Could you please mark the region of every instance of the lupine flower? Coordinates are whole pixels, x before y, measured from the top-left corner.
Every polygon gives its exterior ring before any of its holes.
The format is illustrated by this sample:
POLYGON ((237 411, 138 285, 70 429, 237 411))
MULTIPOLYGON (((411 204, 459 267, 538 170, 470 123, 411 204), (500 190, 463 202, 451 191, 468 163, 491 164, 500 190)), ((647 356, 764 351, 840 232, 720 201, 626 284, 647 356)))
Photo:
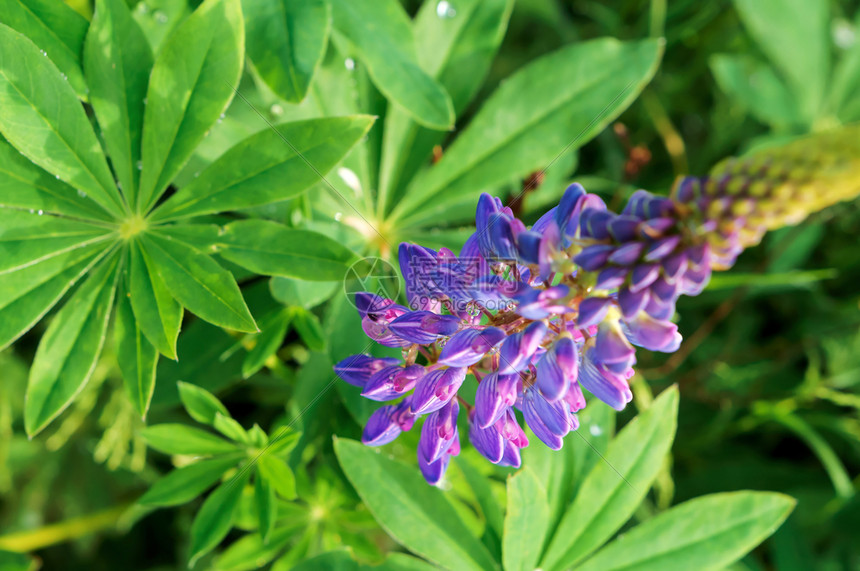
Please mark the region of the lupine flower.
MULTIPOLYGON (((621 213, 610 212, 602 200, 573 183, 555 206, 528 229, 499 199, 483 193, 478 201, 475 231, 458 255, 445 248, 436 251, 414 244, 400 244, 399 261, 405 279, 408 307, 366 292, 355 297, 365 333, 382 345, 402 348, 403 360, 354 354, 334 367, 341 379, 360 388, 368 399, 392 402, 373 413, 364 431, 363 443, 374 446, 388 443, 423 417, 418 457, 421 472, 431 485, 440 482, 450 459, 460 451, 457 419, 463 407, 470 442, 492 464, 520 466, 520 450, 529 444, 522 422, 550 449, 562 448, 565 435, 578 427, 577 412, 587 405, 583 390, 619 411, 633 398, 628 381, 634 373, 637 346, 653 351, 674 352, 682 342, 677 326, 671 321, 680 295, 696 295, 706 286, 712 271, 729 268, 743 249, 758 242, 765 230, 798 220, 810 211, 839 200, 811 194, 817 177, 804 174, 813 169, 789 145, 783 153, 730 161, 717 167, 707 178, 681 178, 670 197, 657 196, 643 190, 633 193, 621 213), (461 398, 457 393, 469 377, 478 382, 474 403, 461 398), (808 170, 789 168, 791 160, 800 161, 808 170), (815 198, 813 208, 804 208, 798 201, 815 198)), ((828 168, 845 173, 838 161, 815 167, 826 174, 828 168)), ((860 187, 860 179, 845 183, 860 187)))

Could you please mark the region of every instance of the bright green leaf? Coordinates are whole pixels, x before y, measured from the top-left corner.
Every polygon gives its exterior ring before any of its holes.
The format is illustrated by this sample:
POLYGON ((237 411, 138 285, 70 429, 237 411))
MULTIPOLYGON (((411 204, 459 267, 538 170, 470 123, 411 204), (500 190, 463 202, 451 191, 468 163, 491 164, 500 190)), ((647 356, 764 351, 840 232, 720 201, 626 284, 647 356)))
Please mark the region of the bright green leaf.
POLYGON ((155 376, 158 357, 158 351, 148 340, 139 328, 135 319, 128 295, 124 288, 121 292, 127 295, 119 295, 117 303, 117 310, 115 326, 115 334, 117 350, 117 358, 128 397, 138 414, 145 418, 151 400, 155 385, 155 376))
POLYGON ((25 35, 45 53, 56 65, 62 73, 68 77, 68 81, 79 97, 85 100, 87 91, 81 67, 81 54, 88 25, 86 20, 61 0, 0 0, 0 22, 25 35))
POLYGON ((148 43, 137 23, 132 17, 125 0, 96 0, 95 11, 84 46, 84 67, 90 92, 90 100, 96 115, 113 169, 129 203, 135 203, 139 169, 141 137, 145 98, 153 57, 148 43))
POLYGON ((641 524, 609 544, 576 571, 665 571, 712 570, 721 569, 740 558, 774 532, 793 509, 796 500, 778 493, 742 491, 708 495, 688 501, 641 524))
POLYGON ((530 469, 524 468, 516 474, 508 478, 507 489, 507 511, 504 525, 503 548, 503 562, 505 571, 531 571, 535 569, 548 528, 549 509, 545 490, 536 476, 530 469))
POLYGON ((319 319, 311 312, 302 308, 294 307, 291 310, 293 326, 305 344, 313 351, 324 351, 326 347, 325 336, 319 319))
POLYGON ((174 506, 188 502, 200 495, 219 480, 225 472, 236 466, 243 455, 234 454, 200 461, 175 469, 157 481, 137 502, 143 505, 158 506, 174 506))
POLYGON ((265 544, 259 534, 249 534, 234 542, 221 553, 213 568, 218 571, 248 571, 259 568, 277 557, 287 544, 299 530, 295 527, 303 528, 300 522, 299 526, 289 525, 277 528, 272 533, 265 544))
POLYGON ((91 376, 103 345, 114 298, 119 255, 113 255, 96 268, 55 317, 40 341, 30 372, 27 389, 24 418, 26 432, 31 436, 39 432, 68 406, 83 388, 91 376))
POLYGON ((548 570, 567 569, 599 547, 628 520, 645 496, 663 464, 674 438, 677 422, 678 392, 675 386, 661 394, 647 410, 635 418, 612 440, 604 457, 587 476, 556 530, 540 566, 548 570))
POLYGON ((299 2, 288 0, 242 0, 242 6, 245 19, 246 49, 256 71, 274 93, 285 100, 298 103, 304 98, 313 76, 323 56, 328 39, 331 23, 330 7, 325 0, 306 0, 299 2))
POLYGON ((141 435, 150 447, 166 454, 207 455, 214 455, 233 452, 237 449, 234 444, 220 437, 198 428, 180 424, 171 424, 148 426, 141 431, 141 435))
POLYGON ((256 332, 257 328, 233 276, 210 257, 168 236, 149 235, 143 238, 141 243, 148 258, 154 262, 154 268, 164 283, 170 283, 169 291, 176 300, 193 313, 213 324, 241 331, 256 332))
POLYGON ((254 345, 243 361, 242 372, 244 378, 248 378, 261 369, 269 358, 274 355, 282 343, 292 317, 286 309, 281 309, 260 323, 261 333, 254 338, 254 345))
POLYGON ((149 340, 163 355, 176 360, 176 345, 183 315, 182 307, 173 297, 158 273, 157 267, 144 250, 139 242, 135 241, 130 244, 129 290, 131 295, 131 302, 138 325, 149 340))
POLYGON ((498 565, 481 542, 470 533, 442 491, 426 484, 416 466, 401 464, 358 442, 338 438, 333 445, 341 466, 350 481, 379 524, 396 540, 413 552, 443 567, 461 570, 487 570, 498 569, 498 565))
POLYGON ((266 479, 271 487, 283 498, 289 500, 296 498, 296 485, 294 473, 284 461, 272 455, 271 451, 267 451, 260 456, 257 461, 260 477, 266 479))
POLYGON ((307 230, 292 229, 270 221, 248 219, 227 224, 218 238, 219 253, 223 258, 257 273, 268 275, 281 275, 316 281, 343 279, 351 264, 358 258, 353 252, 338 242, 321 234, 307 230))
POLYGON ((219 432, 231 440, 242 443, 249 443, 249 438, 247 433, 244 429, 236 420, 219 412, 216 411, 213 422, 213 427, 219 432))
POLYGON ((327 300, 336 293, 338 289, 344 287, 341 280, 328 282, 310 281, 284 277, 273 277, 270 281, 270 291, 273 297, 282 304, 290 306, 295 305, 310 309, 319 305, 327 300))
POLYGON ((38 165, 79 190, 114 216, 122 216, 123 210, 122 201, 101 148, 84 110, 71 87, 50 59, 41 54, 39 48, 24 36, 0 23, 0 131, 13 146, 38 165))
POLYGON ((373 123, 373 116, 353 115, 292 122, 264 129, 235 145, 204 170, 200 175, 157 208, 152 216, 152 220, 169 220, 259 206, 292 198, 316 183, 337 164, 366 133, 373 123))
POLYGON ((142 170, 137 204, 142 211, 148 211, 189 158, 197 146, 225 110, 232 99, 240 78, 243 58, 244 34, 240 0, 206 0, 170 36, 159 50, 149 81, 143 125, 142 158, 142 170))
POLYGON ((383 94, 409 113, 421 124, 431 128, 445 130, 453 127, 455 117, 451 98, 440 85, 421 69, 419 64, 410 20, 400 3, 395 0, 332 0, 335 28, 346 36, 358 51, 375 84, 383 94))
POLYGON ((264 543, 268 542, 269 538, 277 517, 277 506, 274 487, 269 479, 261 476, 259 473, 255 479, 255 505, 257 512, 259 523, 258 531, 264 543))
POLYGON ((212 425, 215 419, 216 414, 220 413, 225 416, 229 416, 229 413, 225 406, 210 392, 193 384, 179 381, 177 384, 180 399, 185 409, 196 422, 212 425))
POLYGON ((534 61, 510 77, 492 94, 466 128, 444 153, 441 160, 416 178, 392 213, 404 228, 436 220, 437 213, 446 209, 450 201, 472 197, 514 178, 521 178, 532 172, 549 167, 559 154, 583 146, 632 103, 656 71, 662 50, 662 42, 655 40, 626 42, 606 38, 570 45, 534 61))
POLYGON ((191 527, 191 555, 189 565, 193 565, 199 557, 213 549, 227 534, 230 530, 236 515, 238 505, 244 488, 250 476, 250 470, 244 470, 229 480, 224 482, 212 493, 207 497, 200 510, 195 517, 191 527))

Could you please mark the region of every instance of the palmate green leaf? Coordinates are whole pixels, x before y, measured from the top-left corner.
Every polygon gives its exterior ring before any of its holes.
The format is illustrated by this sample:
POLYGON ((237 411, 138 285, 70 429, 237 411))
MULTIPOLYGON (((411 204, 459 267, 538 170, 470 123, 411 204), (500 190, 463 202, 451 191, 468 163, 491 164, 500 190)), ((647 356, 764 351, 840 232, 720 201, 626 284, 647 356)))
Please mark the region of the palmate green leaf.
POLYGON ((144 114, 142 148, 142 169, 139 192, 136 203, 141 211, 148 211, 189 158, 208 130, 213 126, 232 100, 241 72, 244 53, 244 29, 241 11, 240 0, 206 0, 171 34, 159 51, 151 73, 146 98, 147 103, 144 114))
POLYGON ((81 67, 81 54, 88 25, 87 20, 61 0, 0 0, 0 23, 5 24, 26 36, 38 46, 56 65, 62 73, 68 77, 68 81, 80 98, 86 99, 87 89, 81 67))
POLYGON ((412 115, 417 122, 430 128, 446 130, 453 127, 455 117, 451 98, 440 85, 421 69, 419 64, 410 20, 400 3, 395 0, 332 0, 332 4, 335 28, 349 39, 366 65, 375 85, 388 98, 412 115))
POLYGON ((29 375, 24 413, 25 430, 31 437, 39 432, 68 406, 90 378, 103 345, 114 299, 120 255, 114 253, 97 267, 57 314, 40 341, 29 375))
MULTIPOLYGON (((482 84, 505 33, 513 6, 513 0, 463 0, 456 3, 456 17, 439 17, 437 0, 426 0, 415 17, 414 30, 419 62, 424 70, 444 87, 450 95, 456 115, 464 111, 482 84)), ((398 200, 406 184, 427 161, 433 147, 443 141, 447 134, 418 126, 406 111, 397 107, 390 107, 385 115, 382 155, 380 169, 379 196, 380 208, 387 211, 390 203, 398 200)))
POLYGON ((231 479, 224 482, 212 493, 205 500, 200 510, 195 517, 191 527, 191 554, 189 565, 193 566, 199 557, 212 550, 227 534, 232 526, 243 490, 250 477, 250 470, 243 470, 231 479))
POLYGON ((796 502, 793 498, 778 493, 742 491, 708 495, 688 501, 641 524, 609 544, 576 570, 581 571, 658 571, 718 570, 739 559, 776 530, 792 510, 796 502))
POLYGON ((152 234, 143 237, 141 243, 146 256, 153 261, 154 268, 163 282, 170 284, 169 290, 172 296, 188 310, 213 324, 240 331, 256 332, 257 328, 233 276, 210 257, 170 237, 152 234))
POLYGON ((117 358, 127 395, 138 414, 145 419, 155 387, 155 377, 158 358, 158 351, 148 340, 137 325, 129 298, 130 293, 123 287, 117 301, 117 310, 115 326, 115 335, 117 351, 117 358))
POLYGON ((285 100, 298 103, 305 97, 312 78, 323 56, 331 28, 331 10, 326 0, 307 0, 300 2, 288 0, 241 0, 245 21, 246 51, 256 71, 274 93, 285 100))
POLYGON ((116 237, 113 229, 88 223, 18 210, 0 209, 0 275, 6 274, 19 270, 73 250, 83 248, 89 245, 104 243, 116 237))
POLYGON ((270 450, 260 456, 257 462, 258 470, 261 477, 266 479, 277 493, 283 498, 289 500, 296 498, 296 488, 295 475, 286 462, 281 459, 274 456, 272 451, 270 450))
POLYGON ((150 218, 154 221, 163 221, 260 206, 292 198, 316 183, 347 154, 352 147, 366 134, 375 119, 365 115, 314 119, 281 124, 252 135, 228 150, 189 184, 178 191, 155 210, 150 218))
POLYGON ((710 62, 711 69, 721 89, 731 96, 759 120, 771 125, 780 126, 803 124, 805 120, 800 113, 792 93, 774 71, 771 67, 753 58, 730 55, 714 55, 710 62))
POLYGON ((656 71, 662 50, 662 42, 657 40, 626 42, 605 38, 568 46, 534 61, 508 79, 493 93, 466 128, 436 164, 415 178, 402 200, 391 213, 401 227, 411 227, 435 220, 438 213, 446 209, 449 202, 477 196, 481 191, 547 167, 564 150, 570 151, 583 145, 598 133, 633 101, 656 71))
POLYGON ((830 67, 829 9, 827 0, 734 0, 734 4, 742 21, 750 35, 755 39, 764 53, 768 56, 799 98, 801 116, 810 122, 818 115, 823 99, 830 67))
POLYGON ((297 307, 292 307, 290 311, 294 328, 308 348, 314 351, 325 351, 326 347, 325 335, 319 320, 313 313, 303 308, 297 307))
POLYGON ((110 216, 100 207, 92 201, 80 196, 74 188, 56 178, 34 164, 20 153, 0 136, 0 207, 40 211, 49 214, 61 214, 83 219, 90 219, 102 221, 110 220, 110 216))
POLYGON ((268 478, 261 477, 258 472, 255 482, 254 497, 259 523, 258 531, 264 543, 268 542, 268 540, 274 526, 277 516, 277 506, 274 487, 268 478))
POLYGON ((94 14, 84 46, 84 68, 90 92, 90 100, 96 115, 114 172, 129 202, 133 203, 139 175, 138 163, 141 157, 141 137, 145 98, 153 57, 148 43, 136 21, 132 17, 125 0, 96 0, 94 14))
POLYGON ((527 467, 507 479, 507 510, 504 527, 503 548, 503 564, 505 571, 531 571, 535 569, 548 528, 549 507, 545 490, 535 474, 527 467))
POLYGON ((598 462, 587 476, 556 530, 539 566, 548 570, 567 569, 599 547, 628 520, 644 498, 663 464, 674 438, 677 421, 678 393, 676 386, 663 391, 650 408, 632 420, 610 443, 604 461, 598 462))
POLYGON ((175 506, 188 502, 200 495, 218 481, 226 471, 237 466, 241 459, 245 458, 245 454, 226 454, 228 455, 203 460, 175 469, 160 479, 138 500, 138 504, 153 506, 175 506))
POLYGON ((51 60, 41 54, 39 48, 24 36, 0 23, 0 132, 17 149, 37 165, 79 190, 113 216, 123 216, 123 203, 97 139, 84 110, 71 87, 51 60))
POLYGON ((138 325, 150 342, 163 354, 172 359, 177 360, 176 346, 183 316, 182 305, 174 299, 158 272, 156 264, 151 260, 138 241, 134 239, 129 246, 129 289, 131 296, 131 302, 138 325))
POLYGON ((438 571, 438 567, 416 558, 402 553, 390 553, 386 559, 380 565, 364 565, 354 560, 347 551, 331 551, 303 561, 291 569, 295 571, 311 571, 323 569, 331 571, 438 571))
POLYGON ((197 422, 210 425, 214 424, 215 416, 219 413, 229 417, 229 413, 225 406, 210 392, 200 387, 193 384, 179 381, 177 385, 181 402, 188 414, 197 422))
POLYGON ((0 350, 6 347, 38 322, 60 299, 69 289, 99 261, 106 251, 103 245, 97 244, 73 250, 7 275, 0 279, 0 350))
POLYGON ((235 452, 237 449, 236 445, 224 439, 209 432, 190 426, 179 424, 160 424, 153 426, 149 426, 143 429, 140 434, 151 448, 167 454, 210 455, 214 455, 235 452))
POLYGON ((247 378, 261 369, 269 358, 276 353, 283 341, 292 318, 290 312, 285 308, 277 311, 260 323, 261 333, 254 338, 254 345, 243 361, 242 370, 243 377, 247 378))
POLYGON ((416 468, 399 463, 358 442, 344 439, 335 439, 334 448, 342 469, 379 524, 396 540, 415 553, 445 568, 464 570, 491 570, 499 567, 482 543, 472 535, 441 490, 427 485, 416 468))
POLYGON ((259 274, 270 275, 279 275, 315 281, 343 279, 352 263, 358 259, 357 255, 338 242, 322 234, 307 230, 291 229, 275 222, 254 219, 234 222, 224 226, 218 237, 218 252, 225 259, 259 274))

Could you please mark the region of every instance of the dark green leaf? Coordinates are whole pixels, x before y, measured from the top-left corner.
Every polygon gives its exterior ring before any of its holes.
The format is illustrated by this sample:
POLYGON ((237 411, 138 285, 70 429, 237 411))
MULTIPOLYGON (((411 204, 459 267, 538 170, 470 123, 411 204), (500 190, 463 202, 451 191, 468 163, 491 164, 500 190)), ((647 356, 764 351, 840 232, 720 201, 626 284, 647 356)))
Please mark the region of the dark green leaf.
POLYGON ((709 495, 686 502, 645 522, 609 544, 576 571, 687 571, 693 569, 721 569, 740 558, 775 531, 793 509, 796 500, 778 493, 742 491, 709 495))
POLYGON ((259 521, 259 526, 258 531, 264 544, 268 542, 269 538, 277 517, 277 506, 274 487, 269 479, 264 477, 259 472, 255 480, 255 504, 259 521))
POLYGON ((181 304, 193 313, 214 324, 241 331, 256 332, 257 328, 233 276, 219 265, 210 257, 168 236, 149 235, 143 238, 141 242, 147 257, 154 262, 154 268, 163 282, 171 284, 169 290, 172 296, 181 304))
POLYGON ((78 189, 112 215, 123 216, 124 208, 109 168, 85 112, 73 90, 50 59, 41 54, 39 48, 24 36, 0 23, 0 132, 17 149, 35 163, 60 179, 78 189))
POLYGON ((267 275, 281 275, 316 281, 343 279, 351 264, 358 258, 353 252, 338 242, 321 234, 307 230, 291 229, 277 223, 263 220, 244 220, 227 224, 218 239, 219 254, 226 259, 256 273, 267 275))
POLYGON ((568 46, 534 61, 510 77, 492 94, 475 117, 436 164, 415 179, 403 199, 391 213, 399 219, 398 226, 409 227, 432 220, 455 199, 460 201, 515 178, 521 178, 536 170, 548 167, 559 154, 582 146, 598 133, 633 101, 655 73, 663 45, 657 40, 622 42, 612 39, 599 39, 568 46))
POLYGON ((123 288, 117 302, 117 312, 115 326, 115 334, 117 350, 117 358, 127 394, 135 409, 144 419, 150 404, 155 385, 155 376, 158 357, 158 351, 148 340, 139 328, 135 319, 127 291, 123 288))
POLYGON ((28 382, 25 407, 25 428, 30 437, 39 432, 71 403, 90 378, 102 348, 111 311, 113 305, 119 255, 113 255, 98 266, 58 313, 41 339, 31 368, 28 382))
POLYGON ((179 505, 190 501, 200 495, 219 480, 225 472, 236 466, 244 455, 234 454, 199 461, 176 469, 160 479, 137 501, 141 504, 155 506, 170 506, 179 505))
POLYGON ((212 550, 227 534, 232 526, 243 490, 250 476, 250 470, 243 470, 229 480, 221 484, 206 500, 197 514, 191 526, 191 555, 189 565, 193 565, 199 557, 212 550))
POLYGON ((173 297, 158 272, 158 268, 143 249, 140 243, 135 240, 129 246, 130 255, 129 286, 132 307, 139 326, 152 344, 164 355, 175 360, 177 358, 176 345, 183 315, 183 308, 173 297))
POLYGON ((152 216, 152 220, 169 220, 259 206, 292 198, 316 183, 341 160, 366 133, 375 119, 364 115, 344 116, 292 122, 264 129, 237 144, 221 156, 190 183, 158 207, 152 216))
POLYGON ((95 11, 84 46, 84 67, 90 92, 90 100, 96 115, 114 172, 129 203, 134 204, 136 199, 136 187, 139 176, 140 147, 145 98, 152 62, 152 55, 149 45, 140 28, 132 17, 125 0, 95 0, 95 11))
POLYGON ((143 127, 142 156, 142 170, 137 204, 143 212, 149 210, 232 100, 241 72, 243 57, 244 33, 240 0, 206 0, 170 36, 159 50, 149 81, 143 127))
POLYGON ((546 569, 567 569, 599 547, 628 520, 645 496, 663 464, 674 437, 677 423, 678 392, 675 386, 661 394, 647 410, 632 420, 610 444, 603 460, 596 464, 586 478, 555 532, 540 566, 546 569))
POLYGON ((220 413, 229 417, 229 413, 225 406, 210 392, 193 384, 179 381, 177 384, 180 398, 184 408, 195 421, 206 424, 212 425, 215 419, 216 414, 220 413))
POLYGON ((335 28, 348 38, 358 51, 376 85, 383 94, 413 116, 417 122, 428 127, 438 129, 449 129, 453 127, 455 117, 451 99, 442 87, 420 68, 410 20, 400 3, 395 0, 332 0, 335 28))
POLYGON ((261 369, 269 358, 274 355, 282 343, 291 319, 290 313, 285 309, 281 309, 260 323, 261 333, 254 338, 254 345, 243 361, 242 370, 243 377, 247 378, 261 369))
POLYGON ((505 571, 531 571, 535 569, 548 528, 549 508, 545 491, 538 479, 528 468, 524 468, 516 474, 508 478, 507 489, 507 510, 504 527, 503 552, 503 564, 505 571))
POLYGON ((302 308, 294 307, 291 310, 293 326, 305 344, 313 351, 324 351, 326 347, 325 337, 319 319, 312 313, 302 308))
POLYGON ((166 454, 212 455, 235 452, 237 448, 234 444, 218 436, 197 428, 180 424, 160 424, 153 426, 148 426, 141 431, 141 435, 150 447, 166 454))
POLYGON ((87 90, 81 68, 81 55, 88 24, 84 18, 61 0, 0 0, 0 22, 25 35, 42 50, 68 79, 69 83, 81 99, 86 99, 87 90))
POLYGON ((285 0, 242 0, 242 6, 245 19, 246 49, 256 71, 274 93, 287 101, 299 102, 304 98, 314 74, 323 56, 331 25, 330 7, 325 0, 307 0, 300 2, 285 0))
POLYGON ((471 569, 482 570, 498 569, 498 565, 480 541, 472 535, 440 489, 426 484, 416 466, 401 464, 358 442, 337 438, 333 446, 341 466, 358 493, 378 522, 392 537, 412 551, 443 567, 461 570, 471 569))

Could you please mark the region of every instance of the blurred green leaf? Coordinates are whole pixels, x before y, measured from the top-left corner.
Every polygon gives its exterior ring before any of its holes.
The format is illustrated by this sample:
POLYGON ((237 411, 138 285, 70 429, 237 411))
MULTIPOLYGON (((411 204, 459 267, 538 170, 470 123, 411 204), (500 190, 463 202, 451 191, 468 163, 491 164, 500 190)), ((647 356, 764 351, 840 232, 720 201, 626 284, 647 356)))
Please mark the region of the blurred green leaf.
POLYGON ((210 392, 196 385, 180 381, 177 383, 180 399, 186 411, 195 421, 205 424, 212 425, 217 414, 221 414, 229 417, 229 413, 225 406, 210 392))
POLYGON ((319 320, 314 314, 309 311, 299 307, 292 307, 290 311, 294 328, 308 348, 315 351, 325 351, 326 347, 325 337, 319 320))
POLYGON ((262 454, 257 461, 260 476, 267 481, 269 486, 283 498, 288 500, 296 498, 296 486, 295 477, 292 471, 284 461, 274 456, 274 454, 271 450, 262 454))
POLYGON ((281 303, 287 305, 297 305, 309 309, 318 306, 336 293, 338 289, 344 287, 341 280, 328 282, 312 281, 283 277, 273 277, 270 281, 270 290, 274 298, 281 303))
POLYGON ((0 131, 11 144, 33 162, 76 188, 112 215, 121 217, 124 209, 110 170, 85 112, 72 88, 49 58, 43 56, 38 47, 25 37, 4 25, 0 25, 0 131))
POLYGON ((358 258, 353 252, 336 241, 316 232, 291 229, 274 222, 259 220, 243 220, 228 224, 219 235, 219 255, 232 262, 264 275, 283 275, 302 279, 324 281, 344 278, 350 264, 358 258))
POLYGON ((674 438, 677 423, 678 393, 677 387, 671 387, 663 392, 654 402, 652 406, 632 420, 610 443, 603 460, 594 467, 584 480, 575 498, 555 531, 540 566, 546 569, 569 568, 598 548, 630 518, 645 496, 662 466, 674 438))
POLYGON ((545 489, 532 471, 526 467, 507 479, 507 510, 504 527, 503 562, 505 571, 530 571, 535 569, 540 556, 545 536, 549 526, 548 520, 550 512, 545 489))
POLYGON ((169 292, 181 304, 194 314, 216 325, 246 332, 256 332, 257 328, 233 276, 219 265, 210 257, 166 235, 149 234, 141 239, 141 244, 146 256, 154 262, 154 268, 163 282, 170 284, 169 292))
POLYGON ((156 378, 156 369, 158 358, 158 351, 148 340, 137 325, 126 290, 124 286, 120 291, 117 302, 116 320, 114 325, 117 350, 117 358, 127 395, 137 413, 145 419, 154 390, 156 378))
POLYGON ((59 0, 0 0, 0 22, 25 35, 45 53, 56 65, 63 74, 68 77, 68 81, 79 97, 86 100, 87 88, 81 68, 81 54, 88 25, 87 21, 65 3, 59 0))
POLYGON ((307 559, 293 568, 293 571, 313 571, 319 569, 325 569, 329 571, 431 571, 439 568, 421 560, 402 553, 392 553, 379 565, 367 565, 361 564, 354 560, 347 551, 332 551, 307 559))
POLYGON ((727 93, 759 120, 775 127, 783 127, 802 124, 808 119, 801 116, 792 94, 772 68, 756 59, 745 56, 738 56, 721 54, 711 57, 710 67, 721 89, 727 93))
POLYGON ((218 488, 207 497, 191 526, 191 552, 189 565, 193 565, 199 557, 212 550, 227 534, 232 526, 243 490, 250 476, 250 470, 242 470, 235 476, 221 484, 218 488))
POLYGON ((402 227, 416 226, 433 220, 448 206, 448 202, 474 196, 514 177, 523 177, 536 170, 546 168, 563 151, 578 148, 590 140, 633 101, 655 73, 662 51, 662 43, 656 40, 625 42, 605 38, 567 46, 534 61, 513 75, 492 94, 466 128, 446 151, 439 162, 416 178, 392 213, 402 227))
POLYGON ((254 339, 254 346, 248 353, 243 361, 242 370, 242 376, 246 379, 261 369, 269 358, 276 353, 283 341, 292 318, 288 310, 284 307, 259 323, 261 331, 254 339))
POLYGON ((233 418, 220 412, 215 412, 213 423, 213 427, 219 432, 232 441, 248 444, 250 440, 248 434, 240 424, 233 418))
POLYGON ((228 455, 198 461, 183 467, 175 469, 160 479, 137 501, 141 504, 155 506, 174 506, 188 502, 200 495, 217 482, 225 472, 235 467, 245 454, 226 454, 228 455))
POLYGON ((242 0, 243 14, 245 19, 246 49, 255 70, 275 94, 288 101, 297 103, 304 99, 313 76, 323 56, 331 26, 331 10, 326 0, 306 0, 300 3, 287 0, 242 0))
POLYGON ((714 275, 706 287, 707 291, 715 291, 725 289, 734 289, 746 286, 764 290, 787 288, 804 288, 821 281, 836 278, 840 272, 836 269, 822 269, 820 270, 798 271, 791 271, 779 273, 755 273, 749 274, 736 272, 714 275))
POLYGON ((484 516, 488 528, 495 534, 497 539, 503 538, 504 532, 504 513, 502 507, 493 494, 486 477, 481 474, 469 461, 461 456, 457 458, 456 462, 462 471, 469 486, 472 490, 484 516))
POLYGON ((342 468, 360 496, 381 526, 396 540, 415 553, 446 568, 489 570, 498 569, 498 563, 494 561, 484 545, 470 533, 441 490, 426 484, 415 466, 407 466, 390 459, 359 442, 337 438, 334 444, 335 452, 342 468))
POLYGON ((270 479, 263 477, 258 473, 255 479, 255 504, 259 520, 259 527, 258 531, 265 545, 268 541, 277 517, 277 506, 275 494, 275 489, 270 479))
POLYGON ((734 4, 747 30, 791 86, 792 92, 796 93, 799 99, 801 114, 810 124, 820 111, 830 67, 829 13, 828 0, 734 0, 734 4))
POLYGON ((236 445, 218 436, 197 428, 180 424, 161 424, 145 427, 140 433, 149 446, 165 454, 212 455, 234 452, 238 449, 236 445))
POLYGON ((83 388, 92 374, 103 345, 114 299, 119 256, 114 254, 98 266, 58 313, 41 339, 32 364, 28 382, 24 415, 24 424, 28 435, 33 436, 39 432, 68 406, 83 388))
POLYGON ((139 173, 140 149, 145 97, 152 63, 152 53, 145 37, 133 18, 124 0, 96 0, 94 17, 87 34, 83 56, 89 96, 98 121, 112 167, 128 201, 133 204, 139 173))
POLYGON ((417 122, 430 128, 443 130, 452 128, 455 118, 451 99, 444 89, 426 73, 422 70, 418 62, 411 21, 401 5, 395 0, 332 0, 335 29, 345 35, 358 52, 379 91, 413 116, 417 122))
POLYGON ((136 203, 140 210, 148 211, 189 158, 206 133, 216 122, 232 99, 240 78, 243 60, 244 33, 240 0, 206 0, 168 38, 158 52, 149 80, 143 124, 142 155, 142 168, 139 192, 136 203))
POLYGON ((345 117, 331 117, 298 121, 272 126, 246 138, 228 150, 188 184, 168 199, 153 212, 151 220, 162 221, 259 206, 292 198, 309 188, 333 168, 367 132, 375 118, 365 115, 353 115, 345 117))
POLYGON ((686 571, 692 569, 719 569, 737 560, 773 533, 791 512, 796 502, 790 497, 777 493, 743 491, 709 495, 686 502, 643 523, 609 544, 581 566, 576 567, 577 571, 651 571, 686 571))
POLYGON ((293 526, 284 526, 273 530, 266 544, 259 534, 250 534, 243 537, 229 546, 215 561, 214 569, 218 571, 247 571, 258 568, 274 559, 282 551, 297 532, 293 526))

